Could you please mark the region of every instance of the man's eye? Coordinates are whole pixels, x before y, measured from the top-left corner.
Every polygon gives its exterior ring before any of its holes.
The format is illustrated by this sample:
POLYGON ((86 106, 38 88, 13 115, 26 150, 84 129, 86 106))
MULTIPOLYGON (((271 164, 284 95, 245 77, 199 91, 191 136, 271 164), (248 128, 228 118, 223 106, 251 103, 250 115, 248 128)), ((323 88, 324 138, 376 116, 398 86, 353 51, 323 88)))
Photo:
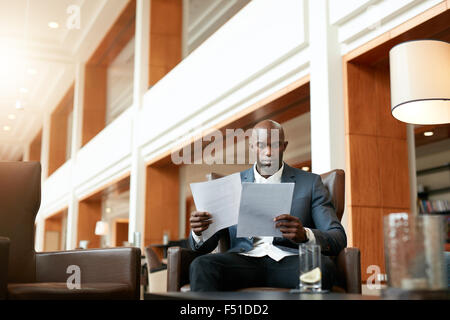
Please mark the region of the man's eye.
POLYGON ((258 142, 260 143, 257 143, 258 148, 264 148, 265 146, 265 144, 258 142))

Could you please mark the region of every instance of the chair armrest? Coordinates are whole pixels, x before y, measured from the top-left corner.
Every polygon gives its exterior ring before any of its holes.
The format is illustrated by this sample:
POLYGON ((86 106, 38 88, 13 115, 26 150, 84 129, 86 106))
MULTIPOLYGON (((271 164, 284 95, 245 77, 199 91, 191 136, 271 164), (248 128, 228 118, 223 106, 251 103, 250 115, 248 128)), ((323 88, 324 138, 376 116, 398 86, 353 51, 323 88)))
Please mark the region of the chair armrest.
POLYGON ((192 261, 197 257, 202 255, 202 253, 196 252, 185 248, 177 247, 169 247, 168 251, 167 260, 167 291, 180 291, 181 287, 189 282, 189 267, 192 261))
POLYGON ((80 269, 82 283, 94 282, 99 283, 119 283, 128 285, 131 299, 139 299, 140 295, 141 252, 139 248, 131 247, 121 247, 117 248, 78 250, 73 250, 65 251, 36 253, 36 278, 37 282, 65 282, 73 273, 67 273, 67 268, 72 265, 78 266, 80 269))
POLYGON ((157 272, 163 270, 167 270, 167 265, 164 264, 160 267, 154 268, 150 270, 149 269, 149 273, 152 273, 157 272))
POLYGON ((1 237, 0 238, 0 300, 6 299, 7 293, 8 268, 9 260, 9 248, 10 242, 9 238, 1 237))
POLYGON ((361 274, 360 251, 358 248, 344 248, 339 254, 337 258, 337 267, 339 274, 345 279, 346 293, 355 293, 359 294, 362 292, 361 281, 361 274))

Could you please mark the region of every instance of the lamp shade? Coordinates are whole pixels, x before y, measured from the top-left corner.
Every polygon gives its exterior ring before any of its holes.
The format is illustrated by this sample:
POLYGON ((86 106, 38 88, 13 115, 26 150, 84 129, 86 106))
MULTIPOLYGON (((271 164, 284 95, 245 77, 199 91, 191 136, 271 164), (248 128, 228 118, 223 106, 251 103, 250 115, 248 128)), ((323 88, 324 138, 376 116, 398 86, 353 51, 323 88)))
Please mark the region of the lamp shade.
POLYGON ((414 124, 437 124, 450 123, 450 43, 437 40, 416 40, 402 43, 392 48, 389 53, 390 65, 391 107, 392 115, 397 119, 403 122, 414 124))
POLYGON ((95 230, 95 234, 98 235, 103 236, 108 234, 108 223, 104 221, 97 221, 96 224, 95 230))

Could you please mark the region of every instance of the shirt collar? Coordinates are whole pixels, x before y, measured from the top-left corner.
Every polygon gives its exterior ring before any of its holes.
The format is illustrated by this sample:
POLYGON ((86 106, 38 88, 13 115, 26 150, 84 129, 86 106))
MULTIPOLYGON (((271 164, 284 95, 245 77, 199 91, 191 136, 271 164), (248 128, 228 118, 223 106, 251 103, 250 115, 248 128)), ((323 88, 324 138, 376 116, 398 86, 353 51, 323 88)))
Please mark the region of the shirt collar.
POLYGON ((253 169, 255 180, 256 183, 280 183, 281 181, 282 174, 284 169, 284 163, 283 161, 281 168, 276 172, 274 174, 267 178, 265 178, 259 174, 259 173, 256 168, 256 163, 254 164, 253 169))

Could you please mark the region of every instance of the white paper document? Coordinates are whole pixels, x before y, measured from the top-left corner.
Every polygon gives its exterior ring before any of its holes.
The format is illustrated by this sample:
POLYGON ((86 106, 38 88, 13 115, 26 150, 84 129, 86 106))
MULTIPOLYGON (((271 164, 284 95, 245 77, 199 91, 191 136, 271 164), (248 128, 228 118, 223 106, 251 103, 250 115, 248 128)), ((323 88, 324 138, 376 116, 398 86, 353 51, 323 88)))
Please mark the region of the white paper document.
POLYGON ((202 232, 203 240, 204 242, 218 231, 238 223, 239 208, 241 192, 241 182, 240 173, 236 173, 222 178, 204 182, 190 184, 191 189, 197 211, 209 212, 212 216, 212 222, 206 230, 202 232))
POLYGON ((295 183, 276 183, 272 184, 266 183, 262 184, 256 183, 250 183, 244 182, 242 185, 241 197, 237 231, 237 237, 267 236, 282 237, 282 233, 275 225, 274 218, 282 214, 290 214, 292 200, 294 187, 295 183))

